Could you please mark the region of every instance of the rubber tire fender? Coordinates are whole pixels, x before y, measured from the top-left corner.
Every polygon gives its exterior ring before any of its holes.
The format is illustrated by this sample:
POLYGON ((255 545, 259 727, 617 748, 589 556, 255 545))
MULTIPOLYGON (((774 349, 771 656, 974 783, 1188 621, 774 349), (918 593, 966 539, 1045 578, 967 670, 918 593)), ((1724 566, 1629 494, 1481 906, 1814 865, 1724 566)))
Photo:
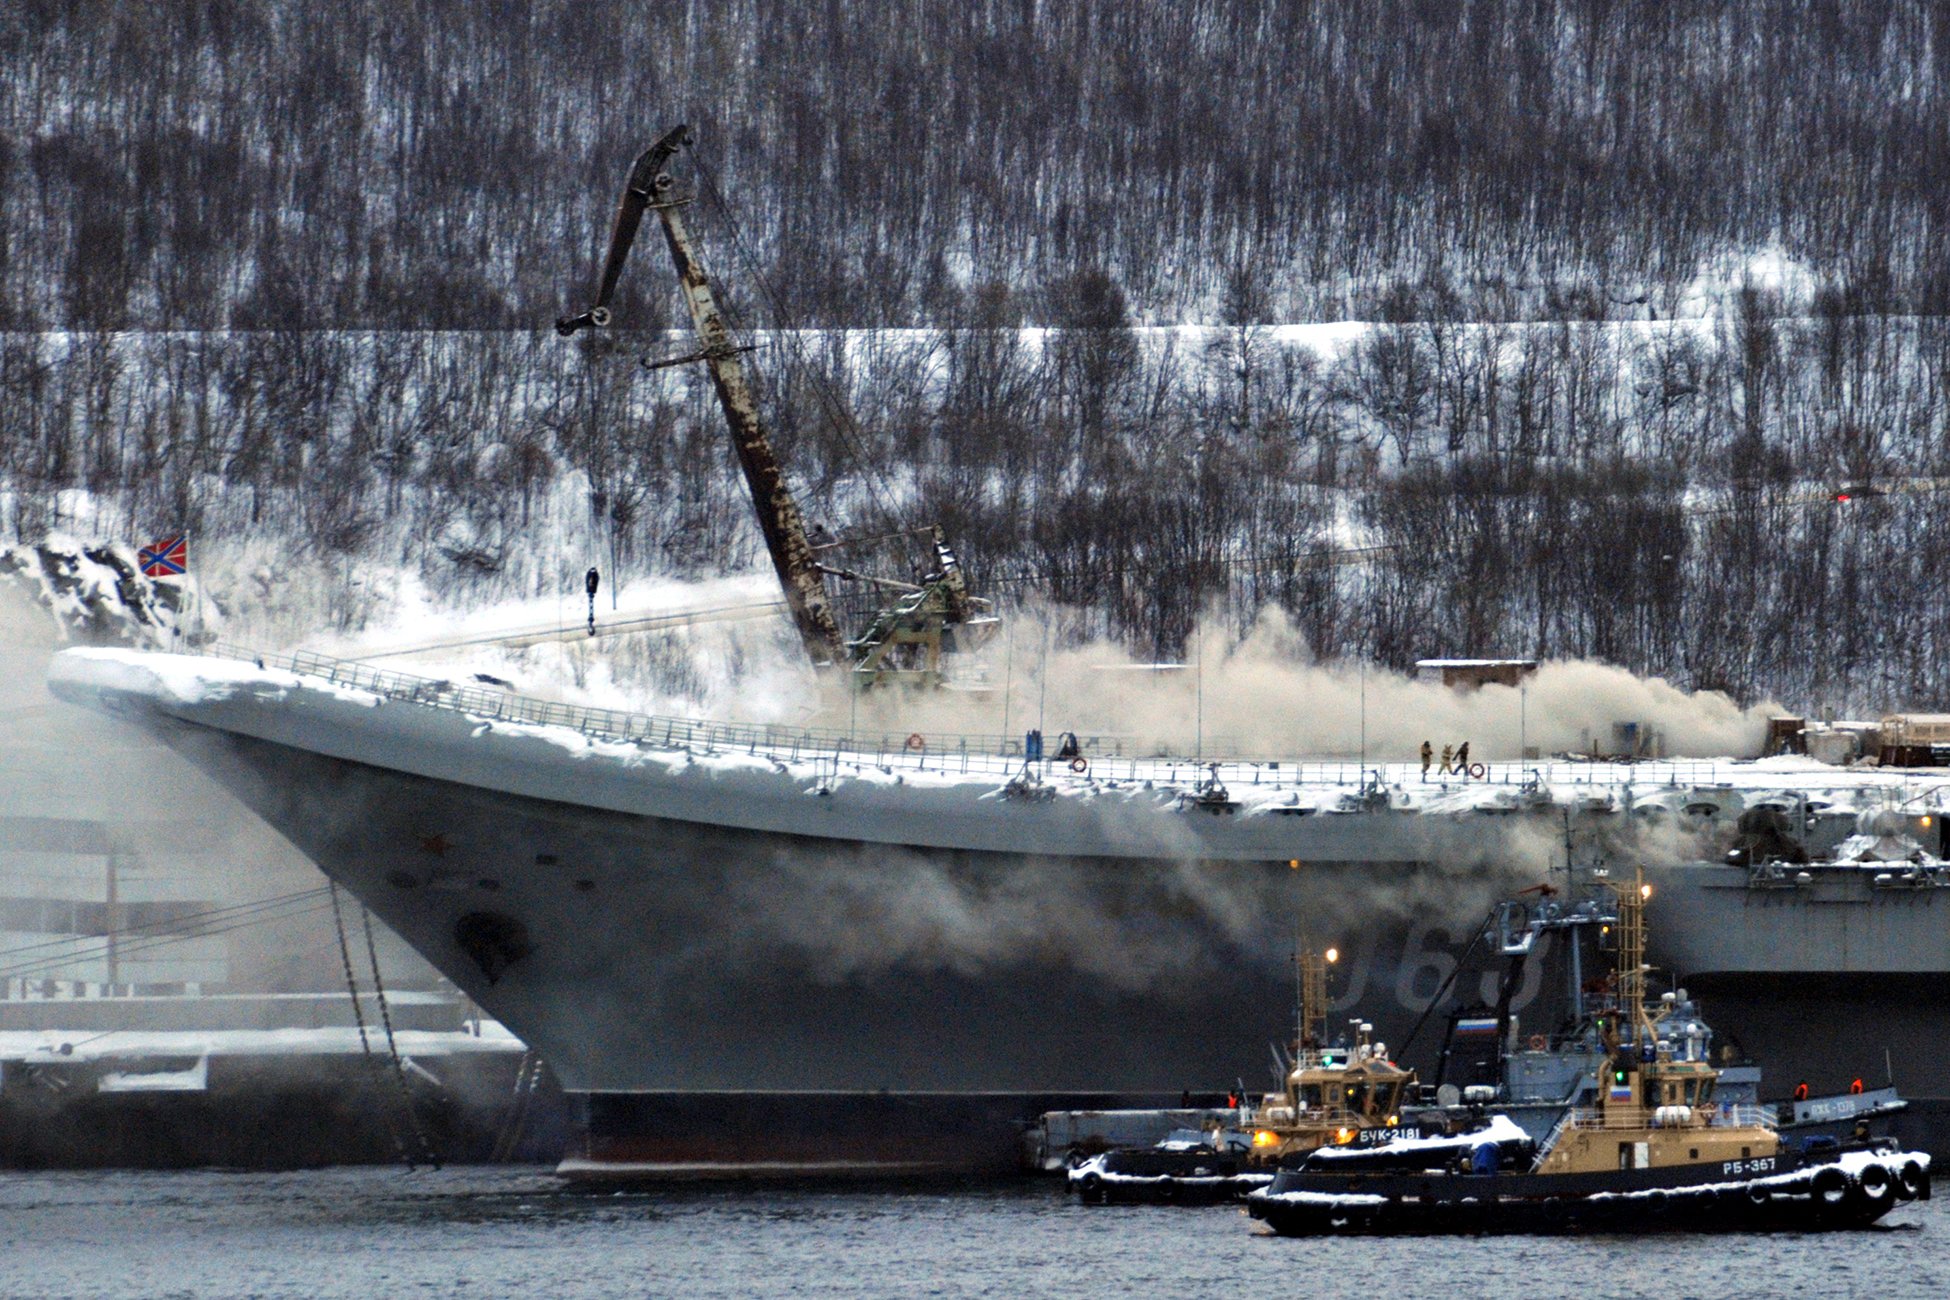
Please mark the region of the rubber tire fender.
POLYGON ((1847 1196, 1850 1190, 1850 1180, 1841 1168, 1831 1165, 1816 1171, 1810 1183, 1810 1191, 1818 1206, 1834 1207, 1839 1205, 1847 1196))
POLYGON ((1904 1163, 1898 1174, 1898 1188, 1904 1199, 1928 1199, 1930 1192, 1930 1180, 1928 1172, 1919 1161, 1912 1159, 1904 1163))
POLYGON ((1863 1168, 1857 1179, 1857 1187, 1865 1199, 1872 1204, 1886 1204, 1893 1195, 1893 1181, 1887 1168, 1879 1163, 1870 1163, 1863 1168))

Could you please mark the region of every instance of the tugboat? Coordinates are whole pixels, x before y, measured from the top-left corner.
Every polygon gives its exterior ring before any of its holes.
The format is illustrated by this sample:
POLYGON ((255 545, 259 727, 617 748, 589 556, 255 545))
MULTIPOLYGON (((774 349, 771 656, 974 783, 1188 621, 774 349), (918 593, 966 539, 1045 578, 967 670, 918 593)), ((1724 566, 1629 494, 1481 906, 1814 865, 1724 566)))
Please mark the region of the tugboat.
POLYGON ((1700 1038, 1668 1033, 1673 1000, 1647 1011, 1644 904, 1651 892, 1640 872, 1628 887, 1607 884, 1617 895, 1615 1015, 1599 1022, 1607 1060, 1596 1076, 1596 1106, 1571 1108, 1528 1158, 1520 1144, 1484 1131, 1475 1142, 1385 1144, 1363 1161, 1322 1150, 1247 1196, 1249 1213, 1280 1235, 1688 1230, 1825 1229, 1866 1226, 1901 1201, 1929 1197, 1929 1157, 1880 1138, 1835 1145, 1833 1149, 1795 1150, 1782 1143, 1769 1114, 1760 1108, 1715 1101, 1720 1072, 1706 1058, 1700 1038))
POLYGON ((1305 948, 1296 955, 1298 1017, 1292 1062, 1283 1071, 1283 1092, 1265 1096, 1258 1107, 1244 1110, 1240 1128, 1213 1127, 1203 1132, 1174 1132, 1156 1146, 1112 1149, 1084 1160, 1068 1171, 1068 1184, 1085 1203, 1211 1203, 1233 1199, 1271 1183, 1277 1169, 1328 1145, 1349 1146, 1379 1135, 1400 1134, 1400 1111, 1415 1083, 1415 1074, 1390 1061, 1386 1045, 1372 1040, 1372 1025, 1355 1018, 1341 1044, 1326 1045, 1327 973, 1339 954, 1333 947, 1322 953, 1305 948))
MULTIPOLYGON (((1402 1125, 1428 1132, 1453 1130, 1491 1111, 1507 1116, 1538 1142, 1551 1133, 1569 1107, 1596 1105, 1601 1070, 1611 1055, 1605 1041, 1605 1024, 1618 1016, 1610 972, 1603 956, 1619 923, 1613 890, 1566 890, 1543 883, 1492 909, 1469 952, 1484 944, 1502 960, 1495 1005, 1456 1006, 1430 1083, 1423 1087, 1421 1103, 1402 1110, 1402 1125), (1540 973, 1539 963, 1560 969, 1566 985, 1554 1010, 1531 1025, 1526 1037, 1512 1006, 1518 987, 1540 973)), ((1801 1146, 1882 1132, 1908 1108, 1892 1084, 1866 1089, 1859 1077, 1844 1094, 1812 1095, 1805 1081, 1795 1088, 1792 1101, 1764 1105, 1783 1140, 1801 1146)), ((1686 988, 1663 993, 1659 1024, 1662 1038, 1689 1045, 1697 1058, 1719 1061, 1720 1075, 1713 1096, 1722 1106, 1761 1104, 1761 1068, 1731 1042, 1722 1044, 1686 988)), ((1467 953, 1436 1000, 1465 972, 1467 953)))

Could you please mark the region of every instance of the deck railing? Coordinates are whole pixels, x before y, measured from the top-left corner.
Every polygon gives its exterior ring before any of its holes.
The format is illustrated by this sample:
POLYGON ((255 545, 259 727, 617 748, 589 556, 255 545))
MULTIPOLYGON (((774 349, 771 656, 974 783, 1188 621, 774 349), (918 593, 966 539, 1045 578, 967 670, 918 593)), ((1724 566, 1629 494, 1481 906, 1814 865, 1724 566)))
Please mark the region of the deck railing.
MULTIPOLYGON (((1025 771, 1023 734, 870 732, 776 723, 739 723, 640 713, 541 699, 477 679, 424 677, 306 651, 274 656, 231 645, 215 645, 205 653, 280 668, 389 699, 443 708, 491 720, 569 728, 594 738, 706 753, 742 752, 792 762, 829 762, 836 766, 983 774, 1005 779, 1025 771)), ((1084 769, 1074 772, 1070 760, 1056 755, 1064 730, 1045 730, 1043 759, 1030 767, 1032 775, 1106 782, 1145 782, 1190 789, 1215 777, 1234 796, 1249 790, 1331 787, 1353 800, 1357 792, 1371 792, 1366 807, 1387 807, 1391 787, 1423 794, 1495 788, 1513 808, 1551 802, 1548 786, 1561 804, 1566 787, 1590 786, 1592 799, 1606 805, 1616 788, 1629 785, 1647 793, 1662 786, 1693 787, 1723 785, 1737 768, 1734 760, 1650 760, 1631 762, 1564 760, 1486 763, 1481 778, 1422 776, 1419 762, 1384 762, 1338 757, 1292 761, 1253 756, 1235 741, 1208 742, 1196 753, 1174 752, 1113 733, 1077 733, 1084 769)), ((1211 811, 1226 811, 1215 799, 1211 811)))
POLYGON ((1692 1110, 1693 1120, 1667 1124, 1658 1123, 1657 1111, 1623 1107, 1612 1110, 1601 1108, 1578 1108, 1571 1113, 1571 1125, 1577 1129, 1612 1130, 1655 1128, 1684 1128, 1702 1125, 1708 1127, 1758 1127, 1770 1129, 1775 1128, 1775 1117, 1770 1108, 1757 1105, 1709 1105, 1692 1110))

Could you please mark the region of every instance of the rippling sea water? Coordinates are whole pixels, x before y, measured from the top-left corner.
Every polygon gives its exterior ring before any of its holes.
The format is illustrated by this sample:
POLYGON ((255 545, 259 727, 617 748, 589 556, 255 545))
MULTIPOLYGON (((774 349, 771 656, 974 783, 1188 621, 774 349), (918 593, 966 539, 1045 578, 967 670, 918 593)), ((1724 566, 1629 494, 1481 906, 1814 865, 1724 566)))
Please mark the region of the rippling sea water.
POLYGON ((0 1295, 13 1296, 304 1297, 890 1296, 1140 1295, 1474 1297, 1950 1296, 1950 1197, 1899 1207, 1874 1231, 1827 1235, 1351 1240, 1304 1242, 1262 1236, 1238 1209, 1077 1207, 1053 1184, 881 1188, 705 1187, 622 1194, 571 1192, 542 1170, 475 1168, 416 1173, 371 1168, 278 1174, 204 1172, 0 1174, 0 1295))

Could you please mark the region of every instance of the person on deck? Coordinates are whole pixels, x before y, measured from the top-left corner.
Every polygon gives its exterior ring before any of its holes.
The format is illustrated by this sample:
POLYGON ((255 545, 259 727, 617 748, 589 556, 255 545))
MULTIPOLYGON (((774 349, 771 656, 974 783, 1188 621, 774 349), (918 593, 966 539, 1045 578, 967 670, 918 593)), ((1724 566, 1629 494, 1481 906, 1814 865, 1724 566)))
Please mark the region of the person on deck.
POLYGON ((1469 741, 1464 741, 1457 747, 1455 759, 1455 771, 1459 774, 1467 776, 1469 767, 1469 741))
POLYGON ((1421 771, 1422 780, 1426 782, 1433 758, 1433 750, 1430 742, 1425 739, 1422 743, 1420 749, 1421 771))
POLYGON ((1439 775, 1449 775, 1453 767, 1453 746, 1445 745, 1441 752, 1440 760, 1439 775))

